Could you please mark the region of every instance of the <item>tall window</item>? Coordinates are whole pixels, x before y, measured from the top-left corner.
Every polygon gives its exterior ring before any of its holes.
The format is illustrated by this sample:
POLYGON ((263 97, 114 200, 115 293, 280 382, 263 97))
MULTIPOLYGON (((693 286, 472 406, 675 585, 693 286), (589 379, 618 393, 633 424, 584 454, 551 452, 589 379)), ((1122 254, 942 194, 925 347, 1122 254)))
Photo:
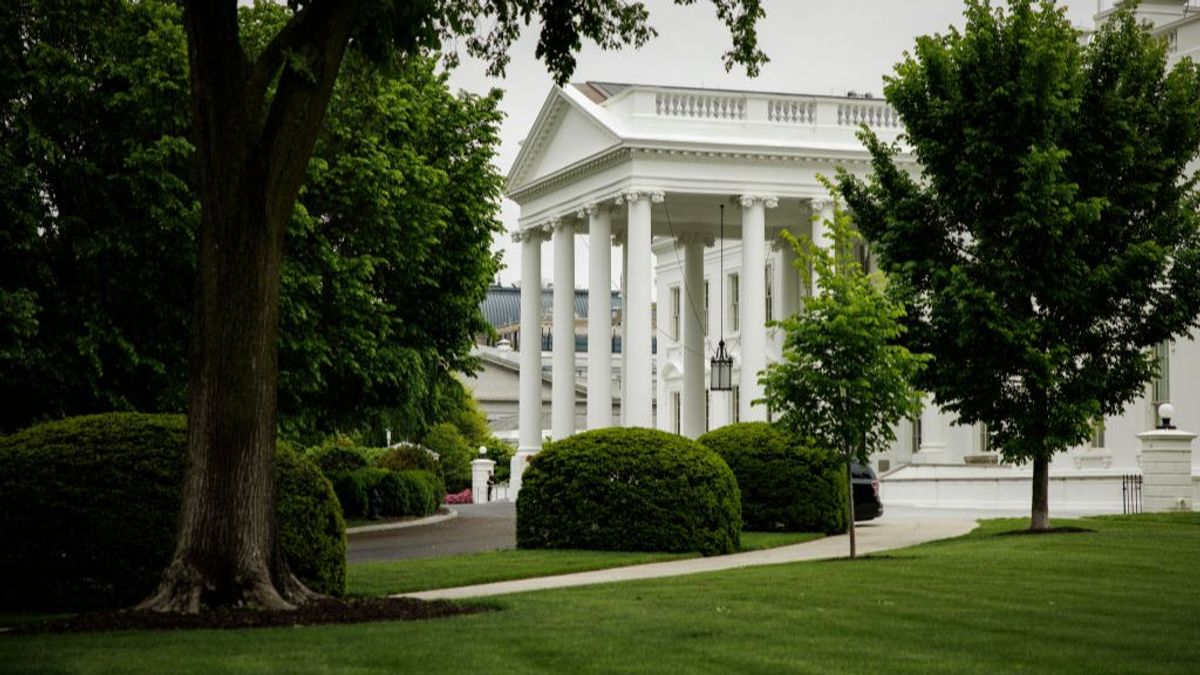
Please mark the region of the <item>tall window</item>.
POLYGON ((673 419, 674 433, 679 434, 681 433, 681 396, 680 392, 671 392, 671 402, 673 413, 673 419))
POLYGON ((921 414, 919 413, 910 418, 911 428, 911 447, 913 453, 919 452, 923 443, 923 432, 921 414))
POLYGON ((1158 366, 1158 374, 1152 381, 1152 389, 1151 398, 1154 405, 1170 400, 1170 383, 1169 379, 1170 369, 1170 341, 1164 341, 1154 346, 1154 356, 1158 366))
POLYGON ((771 265, 767 265, 765 269, 765 315, 768 322, 773 320, 773 270, 771 265))
POLYGON ((706 337, 709 333, 709 309, 710 285, 708 280, 706 279, 704 283, 704 294, 703 307, 704 311, 703 318, 703 333, 706 337))
POLYGON ((670 290, 671 322, 671 338, 676 341, 680 341, 681 297, 680 286, 672 286, 670 290))
POLYGON ((1104 418, 1102 417, 1092 423, 1092 434, 1089 445, 1093 448, 1106 448, 1106 443, 1105 434, 1106 428, 1104 418))
POLYGON ((732 388, 732 394, 730 398, 732 407, 730 418, 733 423, 738 423, 740 420, 740 387, 735 384, 732 388))
POLYGON ((711 390, 705 389, 705 432, 709 431, 711 427, 711 390))
POLYGON ((992 451, 987 423, 979 423, 979 453, 988 453, 992 451))
POLYGON ((739 277, 738 273, 729 274, 728 280, 729 292, 729 324, 731 332, 739 332, 739 277))

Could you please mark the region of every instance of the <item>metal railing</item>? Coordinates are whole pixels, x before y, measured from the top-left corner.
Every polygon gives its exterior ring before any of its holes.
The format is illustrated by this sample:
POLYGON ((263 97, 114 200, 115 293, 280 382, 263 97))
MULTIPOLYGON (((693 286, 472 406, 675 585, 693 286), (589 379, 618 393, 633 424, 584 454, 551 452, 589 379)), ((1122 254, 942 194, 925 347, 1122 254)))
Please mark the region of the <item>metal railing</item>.
POLYGON ((1123 514, 1142 513, 1142 487, 1143 479, 1141 475, 1137 474, 1126 474, 1122 476, 1122 498, 1123 514))

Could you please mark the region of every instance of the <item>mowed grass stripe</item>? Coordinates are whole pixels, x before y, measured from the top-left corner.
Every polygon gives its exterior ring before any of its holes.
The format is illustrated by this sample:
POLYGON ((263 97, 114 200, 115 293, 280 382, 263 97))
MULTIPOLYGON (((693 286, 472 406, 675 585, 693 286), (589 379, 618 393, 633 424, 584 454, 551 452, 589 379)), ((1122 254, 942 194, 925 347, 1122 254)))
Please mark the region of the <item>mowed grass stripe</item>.
POLYGON ((1070 523, 1096 529, 1096 533, 995 537, 997 531, 1023 522, 991 523, 969 537, 897 551, 881 559, 798 563, 699 575, 514 595, 494 600, 504 611, 440 621, 229 632, 0 637, 0 670, 32 672, 310 672, 333 673, 436 672, 468 669, 476 672, 633 673, 913 672, 994 673, 1000 672, 1093 673, 1193 672, 1200 659, 1199 578, 1195 571, 1200 552, 1200 515, 1190 514, 1163 519, 1101 518, 1070 523))

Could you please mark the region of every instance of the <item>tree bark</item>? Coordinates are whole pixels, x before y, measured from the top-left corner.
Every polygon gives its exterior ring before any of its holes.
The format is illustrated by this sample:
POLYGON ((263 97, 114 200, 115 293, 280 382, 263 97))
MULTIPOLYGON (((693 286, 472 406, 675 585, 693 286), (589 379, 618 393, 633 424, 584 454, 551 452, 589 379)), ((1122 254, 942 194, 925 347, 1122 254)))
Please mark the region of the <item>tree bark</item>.
POLYGON ((1049 529, 1048 492, 1048 470, 1049 458, 1040 455, 1033 460, 1033 467, 1034 471, 1032 489, 1031 520, 1030 529, 1036 531, 1049 529))
POLYGON ((294 17, 286 30, 287 41, 273 44, 255 65, 246 62, 238 39, 236 3, 188 2, 186 13, 201 210, 197 288, 189 378, 187 467, 176 550, 156 592, 138 608, 195 613, 207 605, 248 604, 270 609, 288 609, 317 596, 291 574, 282 555, 275 515, 274 463, 277 403, 277 364, 280 276, 284 232, 323 119, 350 32, 357 3, 316 1, 294 17), (267 88, 274 79, 263 74, 283 67, 277 51, 288 50, 304 59, 310 73, 298 74, 284 67, 269 105, 267 88))
POLYGON ((852 459, 848 456, 846 461, 848 480, 848 504, 849 520, 848 529, 850 545, 850 559, 856 558, 856 541, 855 518, 855 510, 853 486, 852 459))

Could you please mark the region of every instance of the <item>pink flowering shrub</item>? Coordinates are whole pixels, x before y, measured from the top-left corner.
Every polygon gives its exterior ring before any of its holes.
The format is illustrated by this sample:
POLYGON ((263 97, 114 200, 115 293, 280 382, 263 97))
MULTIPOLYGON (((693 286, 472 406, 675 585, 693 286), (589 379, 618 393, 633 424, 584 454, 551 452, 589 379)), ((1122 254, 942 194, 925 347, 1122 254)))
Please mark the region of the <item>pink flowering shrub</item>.
POLYGON ((468 488, 456 493, 450 493, 446 495, 445 504, 469 504, 473 503, 472 494, 472 490, 468 488))

